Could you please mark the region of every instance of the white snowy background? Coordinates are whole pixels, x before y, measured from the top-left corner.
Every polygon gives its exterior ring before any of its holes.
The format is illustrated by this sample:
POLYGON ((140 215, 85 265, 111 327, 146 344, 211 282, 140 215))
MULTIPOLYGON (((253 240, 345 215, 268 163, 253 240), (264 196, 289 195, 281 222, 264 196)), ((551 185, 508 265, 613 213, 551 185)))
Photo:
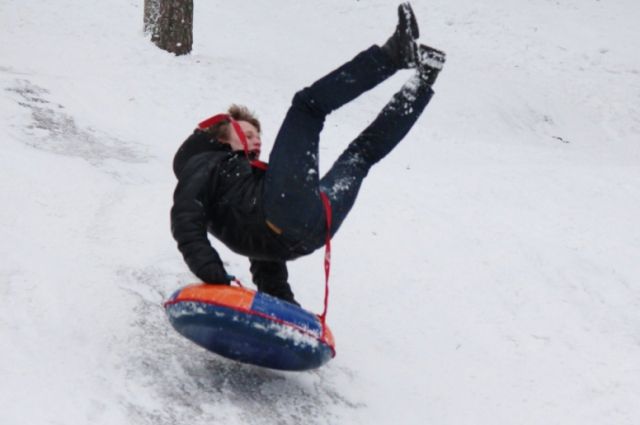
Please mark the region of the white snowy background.
MULTIPOLYGON (((227 361, 196 346, 172 331, 160 304, 174 289, 193 281, 170 236, 168 216, 175 180, 170 167, 174 151, 200 120, 224 110, 232 102, 248 104, 262 118, 267 152, 294 93, 373 43, 383 43, 396 26, 396 2, 385 0, 195 1, 193 54, 179 58, 155 48, 142 33, 142 0, 0 0, 0 421, 1 425, 158 424, 486 424, 637 425, 640 421, 640 7, 636 0, 415 0, 413 5, 421 27, 421 40, 448 52, 448 62, 435 87, 436 94, 419 122, 399 147, 370 173, 354 210, 334 240, 329 323, 337 340, 337 357, 320 370, 300 374, 272 371, 227 361)), ((329 117, 321 143, 322 169, 330 164, 412 73, 404 71, 329 117)), ((291 282, 299 300, 310 310, 321 312, 323 289, 322 252, 290 264, 291 282)), ((221 248, 230 271, 249 283, 248 261, 221 248)))

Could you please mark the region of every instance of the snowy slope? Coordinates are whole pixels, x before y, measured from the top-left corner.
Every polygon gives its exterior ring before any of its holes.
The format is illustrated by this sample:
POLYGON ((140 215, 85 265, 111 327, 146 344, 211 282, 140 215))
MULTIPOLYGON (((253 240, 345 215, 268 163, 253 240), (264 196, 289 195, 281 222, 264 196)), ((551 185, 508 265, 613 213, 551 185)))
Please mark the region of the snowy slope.
MULTIPOLYGON (((337 341, 338 356, 324 368, 307 374, 276 372, 230 362, 202 350, 172 332, 160 304, 175 288, 195 280, 181 260, 167 226, 174 180, 170 165, 174 150, 198 122, 236 102, 250 105, 264 122, 264 142, 272 140, 294 92, 373 43, 382 43, 395 26, 395 1, 196 1, 193 55, 176 58, 153 47, 142 33, 142 1, 7 0, 0 2, 0 170, 0 292, 4 301, 0 314, 0 424, 369 424, 637 424, 640 420, 640 114, 640 6, 632 0, 493 0, 413 1, 424 41, 447 51, 449 60, 436 86, 436 96, 410 135, 367 179, 355 208, 334 240, 332 291, 329 320, 337 341)), ((325 169, 412 73, 405 71, 329 117, 320 150, 325 169)), ((321 311, 323 281, 321 252, 290 264, 291 280, 299 300, 311 310, 321 311)), ((247 261, 221 249, 232 273, 250 282, 247 261)))

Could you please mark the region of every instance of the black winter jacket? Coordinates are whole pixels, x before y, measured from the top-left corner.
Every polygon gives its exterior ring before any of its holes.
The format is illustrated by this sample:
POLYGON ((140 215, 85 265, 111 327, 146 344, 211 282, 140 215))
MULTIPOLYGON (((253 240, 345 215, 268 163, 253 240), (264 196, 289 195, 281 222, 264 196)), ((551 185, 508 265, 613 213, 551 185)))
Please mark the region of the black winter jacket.
POLYGON ((171 225, 172 233, 185 260, 191 271, 205 282, 214 283, 222 264, 221 258, 208 239, 207 231, 236 253, 249 257, 254 282, 259 288, 286 282, 288 276, 285 262, 302 255, 294 252, 267 226, 263 206, 263 194, 265 171, 251 166, 244 152, 232 152, 229 146, 211 139, 207 133, 197 130, 182 144, 174 159, 174 171, 178 180, 174 195, 174 202, 171 212, 171 225))

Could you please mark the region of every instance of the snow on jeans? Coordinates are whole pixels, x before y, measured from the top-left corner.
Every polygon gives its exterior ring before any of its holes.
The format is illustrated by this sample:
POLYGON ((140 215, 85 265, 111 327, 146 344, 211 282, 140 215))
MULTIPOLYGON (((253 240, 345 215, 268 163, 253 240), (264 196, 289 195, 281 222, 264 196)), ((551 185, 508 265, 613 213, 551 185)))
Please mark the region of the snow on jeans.
POLYGON ((392 98, 376 118, 346 149, 338 158, 324 177, 320 178, 318 164, 320 134, 327 115, 393 75, 396 69, 390 59, 378 46, 372 46, 310 86, 296 93, 275 141, 269 160, 269 168, 266 175, 264 205, 267 220, 281 230, 283 239, 292 246, 301 251, 311 252, 324 244, 326 233, 324 211, 320 197, 320 191, 325 192, 331 203, 333 222, 331 232, 333 236, 354 204, 360 187, 370 168, 392 150, 408 132, 421 114, 433 94, 431 88, 419 80, 417 76, 410 79, 392 98))

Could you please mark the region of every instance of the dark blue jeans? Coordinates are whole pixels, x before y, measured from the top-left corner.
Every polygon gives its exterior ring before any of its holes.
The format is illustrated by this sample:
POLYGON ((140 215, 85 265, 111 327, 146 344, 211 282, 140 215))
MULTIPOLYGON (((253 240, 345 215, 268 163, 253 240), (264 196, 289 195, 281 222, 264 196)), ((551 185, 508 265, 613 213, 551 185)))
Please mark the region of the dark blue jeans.
POLYGON ((326 234, 325 215, 319 193, 326 192, 331 204, 333 218, 331 232, 333 236, 353 206, 361 185, 370 168, 390 152, 408 132, 421 114, 433 94, 431 88, 415 77, 410 80, 393 97, 376 118, 346 149, 335 162, 326 175, 320 178, 318 165, 319 147, 319 137, 328 114, 384 81, 396 72, 396 68, 384 52, 377 46, 372 46, 345 64, 296 94, 277 136, 270 156, 265 185, 265 210, 267 220, 282 230, 282 236, 291 247, 303 252, 311 252, 324 244, 326 234))

